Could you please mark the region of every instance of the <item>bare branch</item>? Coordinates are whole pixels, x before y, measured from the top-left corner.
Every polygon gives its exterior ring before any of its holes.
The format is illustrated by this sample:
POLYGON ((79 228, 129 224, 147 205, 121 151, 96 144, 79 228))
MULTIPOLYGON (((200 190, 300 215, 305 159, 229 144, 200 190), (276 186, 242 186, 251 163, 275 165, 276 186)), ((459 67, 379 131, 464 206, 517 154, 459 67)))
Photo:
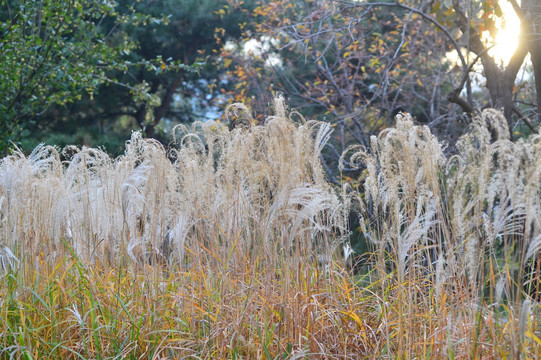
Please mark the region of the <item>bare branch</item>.
POLYGON ((363 3, 353 2, 345 0, 331 0, 335 2, 349 5, 353 7, 394 7, 403 9, 408 10, 420 16, 431 23, 441 31, 449 40, 452 44, 456 51, 464 69, 468 66, 466 61, 462 55, 460 46, 446 28, 435 19, 429 15, 418 9, 399 3, 386 3, 382 2, 370 3, 363 3))
MULTIPOLYGON (((460 92, 467 82, 468 99, 471 99, 471 88, 469 80, 469 75, 475 62, 469 65, 467 63, 461 51, 461 47, 447 29, 434 18, 422 11, 413 7, 398 3, 384 3, 380 2, 370 3, 355 3, 345 0, 332 0, 338 3, 345 4, 354 7, 393 7, 407 10, 420 16, 427 21, 431 23, 443 33, 449 40, 453 46, 462 65, 462 71, 463 75, 460 88, 452 91, 447 97, 449 101, 456 103, 466 112, 471 113, 473 110, 473 105, 468 101, 459 97, 460 92)), ((479 51, 483 53, 485 52, 484 47, 479 51)))
POLYGON ((515 12, 521 21, 523 21, 524 17, 524 13, 522 8, 518 4, 516 0, 508 0, 511 4, 512 5, 515 12))

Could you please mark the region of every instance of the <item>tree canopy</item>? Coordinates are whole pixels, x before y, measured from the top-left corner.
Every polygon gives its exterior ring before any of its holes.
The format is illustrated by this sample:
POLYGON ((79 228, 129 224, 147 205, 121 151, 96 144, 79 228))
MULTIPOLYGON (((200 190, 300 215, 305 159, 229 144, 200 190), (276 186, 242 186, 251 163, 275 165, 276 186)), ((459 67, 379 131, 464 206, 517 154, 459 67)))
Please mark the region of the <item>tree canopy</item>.
POLYGON ((134 50, 135 44, 126 33, 116 29, 123 24, 136 24, 138 21, 136 12, 120 12, 114 2, 105 1, 73 0, 62 2, 46 0, 38 1, 16 0, 3 0, 0 9, 0 99, 0 153, 5 151, 10 141, 15 141, 25 126, 30 122, 35 122, 54 105, 62 106, 80 100, 84 94, 93 94, 100 85, 109 81, 108 73, 116 69, 124 68, 130 64, 124 60, 124 56, 134 50), (111 24, 107 28, 104 23, 111 24))
POLYGON ((4 0, 0 9, 0 90, 4 96, 0 99, 0 151, 5 151, 10 141, 25 140, 30 148, 46 138, 60 145, 74 142, 99 145, 99 138, 121 145, 133 129, 142 129, 147 136, 161 138, 172 124, 219 116, 226 102, 241 101, 253 107, 256 113, 264 114, 277 91, 283 92, 288 98, 290 105, 309 117, 317 117, 333 123, 336 129, 330 148, 335 160, 351 141, 369 146, 369 136, 392 124, 397 113, 408 112, 452 142, 465 128, 474 112, 484 107, 502 108, 513 132, 537 132, 541 89, 541 45, 538 34, 541 16, 540 4, 532 0, 445 0, 356 1, 350 0, 238 0, 200 1, 146 0, 97 3, 89 0, 52 1, 4 0), (501 63, 492 54, 498 22, 504 21, 503 2, 510 4, 521 21, 522 29, 519 45, 508 63, 501 63), (518 73, 531 58, 531 78, 520 79, 518 73), (476 73, 481 73, 484 80, 476 80, 476 73))
POLYGON ((497 0, 462 1, 458 0, 435 1, 417 0, 387 1, 353 1, 341 0, 315 1, 261 1, 252 13, 257 32, 245 32, 245 44, 257 37, 260 42, 259 52, 251 57, 242 51, 244 44, 223 49, 225 64, 243 86, 233 93, 236 101, 247 101, 260 110, 268 101, 268 89, 285 92, 296 106, 324 116, 355 141, 368 145, 369 135, 390 124, 397 112, 406 111, 441 133, 456 138, 465 127, 474 111, 488 106, 502 109, 512 129, 518 127, 537 132, 538 115, 535 92, 517 77, 529 53, 532 59, 534 73, 540 72, 535 62, 539 50, 538 23, 541 15, 535 1, 523 1, 520 6, 515 0, 499 0, 510 3, 521 20, 522 30, 518 46, 508 64, 501 64, 490 51, 496 42, 497 22, 506 19, 497 0), (480 72, 485 80, 475 82, 475 72, 480 72), (269 57, 279 58, 280 62, 269 63, 269 57))
POLYGON ((190 113, 192 99, 198 96, 208 106, 207 86, 211 86, 218 76, 208 58, 218 46, 217 39, 234 36, 244 13, 220 14, 226 2, 190 0, 180 2, 171 0, 99 2, 84 0, 61 2, 46 0, 37 1, 11 0, 2 2, 0 13, 1 39, 0 90, 4 96, 0 99, 1 126, 0 152, 4 152, 11 141, 26 140, 29 149, 48 137, 59 145, 75 142, 98 145, 100 140, 120 137, 118 143, 125 141, 133 129, 143 129, 148 137, 157 136, 156 128, 165 117, 182 121, 191 121, 196 117, 190 113), (225 32, 216 32, 215 27, 221 27, 225 32), (82 134, 80 138, 73 138, 76 133, 82 134))

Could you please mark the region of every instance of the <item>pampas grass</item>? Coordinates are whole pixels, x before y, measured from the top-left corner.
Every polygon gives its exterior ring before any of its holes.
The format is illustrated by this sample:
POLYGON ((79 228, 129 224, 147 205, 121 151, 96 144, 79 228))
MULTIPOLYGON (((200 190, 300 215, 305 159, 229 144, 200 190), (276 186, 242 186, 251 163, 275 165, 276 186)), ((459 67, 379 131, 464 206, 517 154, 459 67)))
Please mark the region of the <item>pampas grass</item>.
POLYGON ((435 350, 440 339, 445 338, 449 347, 438 349, 440 356, 467 358, 516 356, 520 353, 538 356, 540 348, 539 332, 525 326, 530 315, 536 313, 534 323, 539 324, 539 307, 521 307, 523 300, 535 295, 534 285, 529 293, 523 293, 523 283, 540 285, 539 273, 527 266, 527 260, 539 256, 540 162, 539 136, 511 143, 505 118, 497 111, 490 109, 477 114, 465 135, 457 142, 457 153, 445 155, 444 149, 426 127, 415 125, 409 115, 398 115, 396 129, 386 129, 378 137, 372 137, 370 149, 352 147, 343 156, 342 162, 349 160, 364 169, 362 187, 358 197, 362 230, 375 249, 375 268, 379 271, 371 273, 372 283, 380 283, 384 292, 392 289, 392 297, 397 298, 397 312, 392 318, 400 325, 395 355, 399 357, 426 357, 435 350), (420 335, 433 345, 428 347, 417 339, 420 335), (444 330, 447 336, 437 335, 444 330))
POLYGON ((275 264, 292 256, 305 257, 315 254, 334 252, 336 241, 347 234, 346 218, 348 209, 325 180, 319 157, 330 131, 328 124, 312 121, 297 124, 286 117, 282 97, 276 100, 276 116, 268 118, 265 124, 230 130, 222 124, 214 122, 196 123, 191 126, 177 126, 174 130, 174 145, 169 152, 159 143, 135 133, 127 144, 125 154, 113 160, 102 150, 70 147, 63 150, 65 161, 61 161, 61 154, 53 147, 39 147, 27 158, 19 150, 0 163, 4 246, 30 264, 41 256, 52 262, 64 255, 68 246, 82 261, 90 263, 106 261, 110 264, 129 259, 138 264, 161 261, 168 264, 191 265, 185 255, 186 248, 197 254, 203 250, 225 266, 236 266, 237 262, 250 258, 275 264))
POLYGON ((396 126, 372 137, 370 149, 354 145, 343 154, 340 162, 359 165, 359 189, 332 187, 319 161, 333 128, 327 123, 307 120, 286 108, 282 96, 275 99, 273 116, 258 124, 247 107, 236 104, 225 110, 230 126, 215 121, 175 127, 169 148, 134 132, 123 155, 114 159, 101 149, 41 146, 28 156, 18 151, 0 161, 0 358, 104 359, 109 358, 271 359, 448 358, 537 358, 541 352, 541 309, 535 298, 539 283, 541 149, 538 136, 516 142, 509 141, 507 123, 499 111, 487 110, 477 115, 451 155, 425 126, 416 126, 409 115, 399 115, 396 126), (358 209, 361 232, 372 248, 366 272, 356 273, 351 268, 348 217, 352 208, 358 209))
POLYGON ((342 247, 347 244, 349 203, 342 191, 328 185, 319 159, 332 128, 326 123, 305 120, 298 114, 288 115, 281 96, 275 102, 275 115, 256 125, 248 109, 241 105, 231 106, 226 113, 243 121, 230 128, 216 121, 176 127, 170 149, 135 132, 121 157, 111 159, 103 149, 69 147, 62 150, 40 145, 29 157, 17 150, 0 162, 1 295, 0 357, 9 358, 232 358, 328 356, 355 357, 370 350, 374 334, 356 332, 359 326, 370 326, 371 318, 363 316, 359 291, 343 269, 342 247), (349 302, 343 302, 331 294, 342 294, 345 286, 349 302), (320 267, 319 258, 337 266, 320 267), (341 326, 354 320, 349 329, 341 326))

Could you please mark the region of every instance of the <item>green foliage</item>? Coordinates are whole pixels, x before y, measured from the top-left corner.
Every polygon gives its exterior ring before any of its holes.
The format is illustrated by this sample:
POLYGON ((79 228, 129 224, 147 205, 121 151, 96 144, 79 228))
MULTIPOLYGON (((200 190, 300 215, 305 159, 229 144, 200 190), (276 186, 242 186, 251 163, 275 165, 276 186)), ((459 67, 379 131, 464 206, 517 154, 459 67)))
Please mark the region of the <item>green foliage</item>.
POLYGON ((94 24, 107 17, 118 17, 114 5, 108 2, 80 1, 59 2, 55 1, 23 1, 3 1, 0 16, 1 42, 2 50, 0 57, 0 91, 3 95, 0 99, 0 110, 3 136, 0 140, 0 152, 5 152, 8 140, 14 140, 21 129, 23 118, 34 118, 53 104, 63 105, 79 99, 83 90, 91 94, 103 80, 106 70, 118 63, 120 53, 127 53, 133 49, 134 44, 121 37, 114 42, 94 24))
POLYGON ((128 53, 124 53, 121 62, 106 71, 106 78, 91 95, 83 93, 81 100, 63 105, 53 105, 39 117, 39 121, 26 125, 22 145, 23 150, 30 151, 39 143, 44 142, 51 145, 82 144, 89 146, 104 146, 115 154, 118 147, 128 139, 134 129, 143 129, 146 136, 166 141, 166 133, 177 123, 194 121, 218 111, 221 94, 217 89, 224 70, 212 65, 214 52, 225 39, 238 36, 240 24, 245 16, 244 12, 222 11, 226 1, 185 1, 163 0, 134 2, 123 0, 116 2, 118 14, 129 14, 116 17, 107 17, 97 24, 103 33, 109 33, 113 28, 115 35, 109 36, 122 41, 127 41, 135 45, 128 53))
POLYGON ((135 67, 158 73, 168 70, 191 70, 177 61, 165 61, 161 57, 130 59, 129 55, 136 49, 137 44, 125 30, 134 29, 147 23, 162 24, 168 20, 137 13, 134 7, 121 7, 114 1, 71 0, 62 2, 49 0, 32 1, 28 0, 3 0, 0 6, 0 94, 0 153, 5 153, 10 141, 17 141, 23 129, 31 122, 38 123, 45 120, 43 116, 52 106, 62 107, 80 100, 87 94, 92 97, 100 85, 107 83, 126 87, 136 102, 156 104, 156 98, 149 93, 148 83, 142 82, 132 85, 121 83, 111 76, 113 71, 124 73, 135 67))

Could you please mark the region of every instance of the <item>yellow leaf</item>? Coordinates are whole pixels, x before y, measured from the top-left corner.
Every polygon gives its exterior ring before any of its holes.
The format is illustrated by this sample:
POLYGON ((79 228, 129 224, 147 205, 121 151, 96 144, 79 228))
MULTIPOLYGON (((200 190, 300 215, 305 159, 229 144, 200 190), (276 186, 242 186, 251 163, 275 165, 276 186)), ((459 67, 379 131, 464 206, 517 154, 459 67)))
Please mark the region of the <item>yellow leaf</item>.
POLYGON ((364 327, 360 319, 357 314, 351 311, 340 311, 344 314, 347 315, 357 323, 360 327, 364 327))
POLYGON ((541 339, 537 336, 530 330, 529 330, 525 332, 525 336, 530 339, 534 340, 535 342, 541 346, 541 339))

